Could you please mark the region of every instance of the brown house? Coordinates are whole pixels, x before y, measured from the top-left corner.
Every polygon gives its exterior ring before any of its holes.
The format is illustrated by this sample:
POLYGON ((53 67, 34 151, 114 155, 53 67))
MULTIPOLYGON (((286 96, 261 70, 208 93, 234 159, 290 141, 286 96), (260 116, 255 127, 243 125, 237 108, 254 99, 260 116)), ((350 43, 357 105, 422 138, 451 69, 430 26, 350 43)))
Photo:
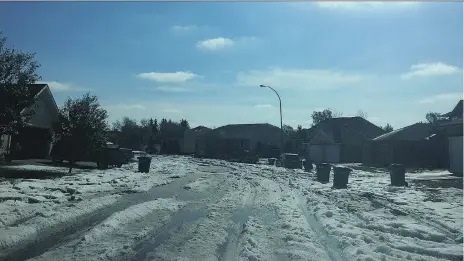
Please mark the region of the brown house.
POLYGON ((187 129, 184 133, 184 135, 180 142, 180 150, 182 154, 195 154, 196 151, 197 141, 201 139, 204 135, 210 131, 211 131, 211 129, 203 126, 199 126, 191 129, 187 129))
POLYGON ((256 152, 265 148, 276 147, 280 147, 281 130, 277 127, 269 124, 231 124, 233 125, 228 125, 217 128, 207 133, 202 140, 203 144, 199 144, 199 152, 202 152, 205 157, 226 158, 240 152, 240 151, 247 150, 251 152, 256 152))
POLYGON ((444 136, 437 132, 436 126, 430 123, 417 123, 412 125, 396 130, 378 137, 369 142, 365 147, 365 151, 363 160, 363 164, 384 167, 393 163, 402 164, 409 167, 417 167, 438 168, 446 166, 447 158, 447 148, 444 136))
POLYGON ((341 163, 362 162, 364 145, 370 140, 385 133, 383 129, 375 125, 361 117, 341 117, 324 120, 310 129, 309 136, 305 143, 307 156, 315 163, 323 162, 332 163, 341 163))
POLYGON ((13 153, 13 158, 45 158, 49 156, 51 148, 52 134, 53 136, 52 123, 58 118, 58 108, 48 85, 46 84, 30 84, 26 86, 34 96, 35 102, 31 107, 25 108, 21 111, 22 114, 26 114, 32 110, 34 111, 26 127, 25 127, 16 135, 2 135, 0 145, 1 146, 0 151, 6 152, 13 148, 15 149, 13 153))

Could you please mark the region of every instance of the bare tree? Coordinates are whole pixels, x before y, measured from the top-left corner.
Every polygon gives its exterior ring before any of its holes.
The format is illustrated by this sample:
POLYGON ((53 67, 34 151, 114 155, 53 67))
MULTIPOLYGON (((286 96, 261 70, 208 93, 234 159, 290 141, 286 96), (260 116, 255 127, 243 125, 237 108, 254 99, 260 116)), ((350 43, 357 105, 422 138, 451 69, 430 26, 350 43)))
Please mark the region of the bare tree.
POLYGON ((343 112, 335 110, 334 109, 332 114, 334 119, 335 118, 339 118, 343 116, 343 112))
POLYGON ((357 114, 356 116, 366 119, 367 119, 368 115, 367 113, 361 110, 358 110, 357 114))

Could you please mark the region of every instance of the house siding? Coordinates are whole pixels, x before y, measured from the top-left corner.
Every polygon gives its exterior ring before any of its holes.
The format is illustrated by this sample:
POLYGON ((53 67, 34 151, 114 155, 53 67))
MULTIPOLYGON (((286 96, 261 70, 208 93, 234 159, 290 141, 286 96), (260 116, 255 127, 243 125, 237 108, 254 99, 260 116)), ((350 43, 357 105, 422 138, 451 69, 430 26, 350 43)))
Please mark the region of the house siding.
POLYGON ((315 126, 309 136, 309 143, 307 147, 309 151, 307 154, 311 160, 318 160, 320 159, 329 160, 333 163, 359 163, 363 162, 363 158, 369 157, 364 152, 364 148, 368 148, 368 140, 386 133, 381 128, 360 117, 346 117, 344 118, 335 118, 324 121, 315 126), (324 153, 329 150, 333 153, 338 153, 337 157, 325 155, 325 154, 316 155, 316 150, 319 153, 324 153), (325 150, 314 147, 315 145, 320 146, 326 146, 325 150), (332 148, 337 144, 337 149, 332 148))
POLYGON ((267 124, 238 124, 236 125, 228 125, 220 127, 211 131, 202 139, 205 142, 204 149, 205 156, 210 157, 226 157, 236 153, 239 150, 247 150, 255 152, 258 148, 258 143, 265 147, 273 146, 280 147, 280 134, 281 136, 280 128, 267 124))
POLYGON ((45 86, 36 96, 34 105, 28 108, 24 109, 22 113, 27 113, 33 111, 33 113, 30 118, 27 126, 21 130, 18 134, 11 137, 11 146, 15 146, 16 149, 18 144, 21 151, 15 151, 13 155, 14 158, 20 158, 24 159, 29 158, 48 158, 51 152, 53 131, 52 126, 54 121, 57 120, 59 112, 52 94, 48 86, 45 86))
POLYGON ((203 128, 205 129, 193 129, 187 130, 184 132, 184 136, 182 140, 181 141, 181 153, 186 154, 194 154, 196 151, 196 147, 199 141, 203 135, 204 135, 211 130, 207 128, 203 128))
POLYGON ((449 146, 449 154, 450 158, 449 163, 449 171, 458 175, 462 176, 463 174, 463 136, 458 136, 454 137, 450 137, 448 138, 449 146))
POLYGON ((369 145, 369 149, 368 153, 370 157, 369 159, 364 159, 362 164, 383 167, 388 166, 393 163, 400 164, 410 167, 429 167, 436 168, 445 167, 447 159, 446 154, 447 146, 442 142, 444 141, 440 137, 435 140, 399 141, 391 141, 373 142, 369 145))
POLYGON ((338 144, 327 144, 321 145, 323 144, 319 145, 309 145, 308 154, 310 160, 314 163, 339 163, 340 161, 340 145, 338 144))
POLYGON ((55 102, 51 93, 49 87, 45 87, 38 95, 38 97, 36 97, 36 101, 32 108, 28 108, 23 111, 28 113, 31 109, 35 112, 31 115, 30 120, 30 125, 34 127, 41 128, 45 128, 50 129, 53 123, 58 117, 58 111, 55 102))

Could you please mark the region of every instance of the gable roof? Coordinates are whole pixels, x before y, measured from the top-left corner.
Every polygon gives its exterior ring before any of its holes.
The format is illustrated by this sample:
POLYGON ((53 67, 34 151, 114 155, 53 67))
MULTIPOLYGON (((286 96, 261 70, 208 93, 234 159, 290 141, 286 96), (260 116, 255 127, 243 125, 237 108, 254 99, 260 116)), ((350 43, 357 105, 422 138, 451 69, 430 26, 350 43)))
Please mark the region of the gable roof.
POLYGON ((335 143, 344 143, 344 142, 357 139, 358 140, 367 140, 372 139, 381 135, 386 132, 381 128, 361 117, 340 117, 338 118, 333 118, 325 120, 313 127, 310 133, 307 141, 311 143, 316 136, 321 132, 323 132, 335 143))
POLYGON ((310 140, 310 143, 315 144, 325 144, 323 143, 333 144, 334 142, 333 137, 332 137, 328 135, 322 130, 318 132, 317 132, 315 136, 310 140))
POLYGON ((454 107, 452 111, 442 115, 440 116, 444 117, 461 117, 462 119, 463 113, 463 100, 460 100, 455 107, 454 107))
POLYGON ((203 126, 198 126, 196 127, 191 129, 191 131, 204 131, 211 130, 213 129, 203 126))
POLYGON ((434 133, 435 126, 430 123, 416 123, 393 131, 373 139, 373 141, 415 141, 422 140, 428 137, 434 133))
POLYGON ((46 84, 29 84, 28 83, 27 88, 32 94, 35 97, 44 89, 49 86, 46 84))
POLYGON ((280 139, 280 132, 281 134, 280 128, 273 125, 266 123, 261 124, 231 124, 219 127, 207 133, 210 138, 214 136, 218 137, 239 138, 252 137, 259 138, 261 135, 261 138, 266 138, 270 139, 275 136, 280 139))
MULTIPOLYGON (((39 83, 41 84, 36 83, 34 84, 28 84, 25 86, 32 96, 35 97, 45 88, 49 85, 45 84, 39 83)), ((4 84, 2 84, 2 85, 1 84, 0 87, 3 87, 8 86, 4 84)), ((11 86, 16 86, 18 85, 16 85, 17 84, 11 86)), ((11 85, 7 85, 10 87, 11 85)))
POLYGON ((228 131, 245 130, 243 129, 251 130, 255 130, 269 128, 275 129, 276 128, 280 130, 280 128, 270 124, 266 123, 257 123, 253 124, 230 124, 223 126, 217 128, 212 131, 216 131, 220 130, 224 131, 228 131))
MULTIPOLYGON (((41 93, 45 92, 49 94, 49 98, 50 97, 53 104, 54 109, 55 109, 57 113, 59 109, 57 105, 53 95, 48 85, 49 84, 29 84, 25 87, 30 91, 30 93, 34 95, 34 99, 37 99, 41 93)), ((22 112, 26 110, 28 108, 23 108, 22 112)))

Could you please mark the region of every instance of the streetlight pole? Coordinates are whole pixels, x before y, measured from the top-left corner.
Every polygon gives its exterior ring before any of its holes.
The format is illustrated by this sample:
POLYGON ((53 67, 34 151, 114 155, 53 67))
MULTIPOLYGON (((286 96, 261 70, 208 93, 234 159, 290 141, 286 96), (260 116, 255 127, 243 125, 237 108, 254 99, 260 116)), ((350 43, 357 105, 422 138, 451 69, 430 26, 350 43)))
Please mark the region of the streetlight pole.
POLYGON ((282 111, 281 100, 280 96, 277 92, 276 90, 269 86, 265 85, 260 85, 260 87, 265 88, 269 88, 274 91, 274 92, 277 96, 279 100, 280 113, 280 117, 281 133, 281 153, 285 152, 284 151, 284 135, 283 130, 282 115, 282 111))

